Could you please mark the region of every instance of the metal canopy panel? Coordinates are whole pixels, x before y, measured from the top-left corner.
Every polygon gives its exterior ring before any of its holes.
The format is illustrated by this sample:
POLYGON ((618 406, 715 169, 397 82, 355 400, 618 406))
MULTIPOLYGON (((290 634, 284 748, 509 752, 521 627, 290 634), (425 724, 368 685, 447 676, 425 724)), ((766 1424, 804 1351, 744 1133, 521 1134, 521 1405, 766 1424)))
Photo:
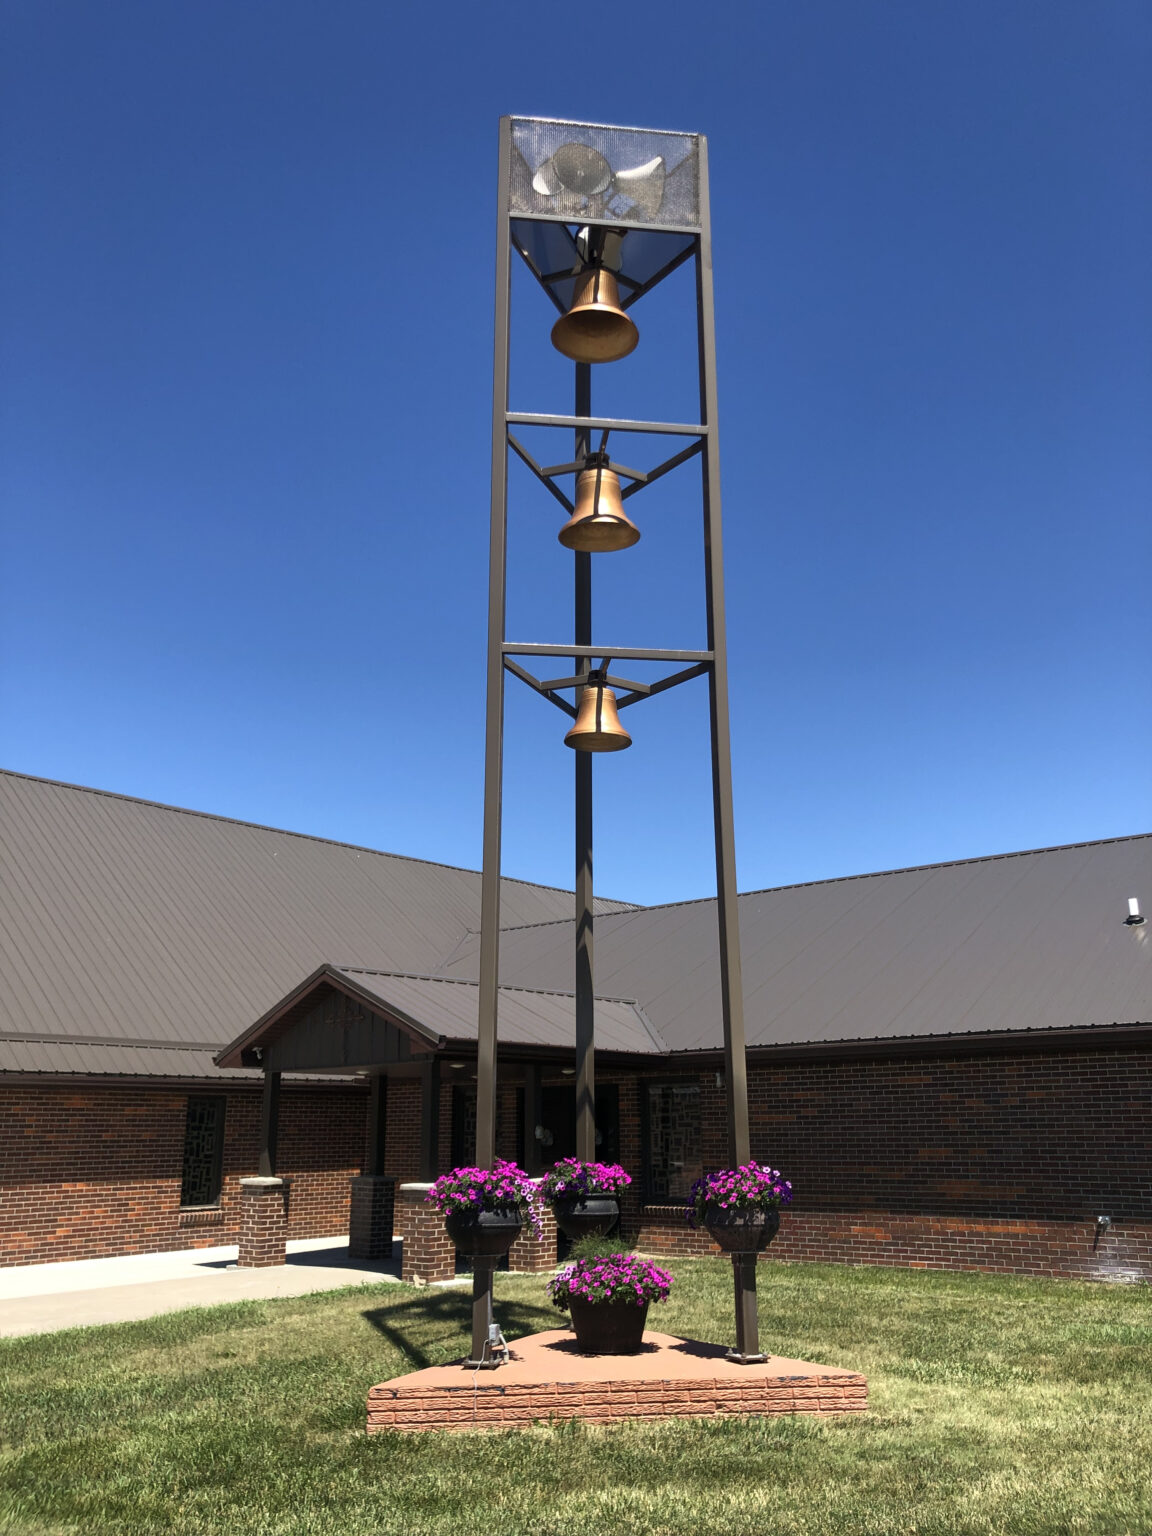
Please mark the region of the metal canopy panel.
POLYGON ((540 119, 513 118, 509 208, 513 214, 623 226, 643 226, 694 231, 700 227, 699 167, 699 136, 691 134, 540 119))
MULTIPOLYGON (((416 1020, 446 1040, 475 1041, 477 1037, 477 989, 475 983, 373 971, 337 966, 332 968, 362 990, 377 997, 384 1007, 416 1020)), ((576 1004, 572 992, 535 990, 501 987, 499 991, 498 1035, 502 1045, 572 1047, 576 1004)), ((661 1048, 639 1010, 630 1000, 597 997, 595 1003, 597 1039, 601 1049, 650 1055, 661 1048)))
MULTIPOLYGON (((526 263, 561 311, 566 311, 572 303, 577 275, 584 270, 584 264, 576 243, 576 225, 513 218, 511 228, 513 243, 526 263)), ((635 229, 625 233, 610 266, 621 281, 621 300, 627 309, 656 278, 694 247, 696 236, 648 229, 635 229)))

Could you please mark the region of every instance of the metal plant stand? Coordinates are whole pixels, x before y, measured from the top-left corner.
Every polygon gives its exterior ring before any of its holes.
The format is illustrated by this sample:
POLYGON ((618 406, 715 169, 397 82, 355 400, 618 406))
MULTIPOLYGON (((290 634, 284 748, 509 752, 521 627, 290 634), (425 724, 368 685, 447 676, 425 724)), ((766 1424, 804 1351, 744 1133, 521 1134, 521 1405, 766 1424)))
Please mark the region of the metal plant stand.
MULTIPOLYGON (((506 117, 500 127, 496 272, 482 905, 481 921, 476 1162, 492 1166, 495 1133, 504 685, 509 672, 573 719, 590 686, 621 691, 612 713, 701 676, 708 686, 729 1155, 735 1166, 750 1158, 743 1007, 735 880, 707 146, 703 136, 506 117), (592 644, 593 554, 576 548, 572 642, 514 642, 505 633, 508 463, 510 450, 572 518, 577 507, 557 482, 596 467, 595 497, 618 495, 621 504, 694 459, 700 463, 706 649, 648 649, 592 644), (700 419, 686 424, 594 416, 591 378, 596 365, 622 356, 638 343, 630 312, 646 294, 687 263, 694 269, 700 419), (572 417, 509 410, 509 352, 512 252, 517 252, 562 316, 553 330, 553 343, 575 362, 572 417), (515 433, 519 426, 571 434, 574 460, 542 466, 515 433), (642 471, 611 458, 616 441, 667 442, 669 455, 642 471), (612 664, 630 659, 665 664, 670 670, 653 683, 612 676, 612 664), (552 657, 572 660, 573 676, 537 678, 528 665, 552 657), (575 689, 575 705, 562 695, 575 689)), ((595 1158, 592 751, 577 750, 575 770, 575 1026, 578 1157, 595 1158)), ((738 1359, 758 1357, 755 1272, 736 1268, 738 1359)), ((492 1327, 490 1274, 485 1298, 478 1273, 473 1310, 472 1360, 487 1362, 486 1345, 492 1327)), ((617 726, 612 748, 628 745, 627 733, 617 726)))

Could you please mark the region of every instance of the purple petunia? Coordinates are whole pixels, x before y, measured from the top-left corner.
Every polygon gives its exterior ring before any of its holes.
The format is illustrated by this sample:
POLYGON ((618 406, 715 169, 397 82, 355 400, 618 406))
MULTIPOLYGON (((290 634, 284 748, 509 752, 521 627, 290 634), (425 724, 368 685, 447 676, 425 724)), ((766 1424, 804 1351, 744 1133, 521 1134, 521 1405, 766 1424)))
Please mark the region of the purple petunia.
POLYGON ((707 1207, 741 1211, 772 1211, 792 1202, 792 1183, 783 1178, 779 1170, 752 1161, 737 1168, 721 1170, 705 1175, 694 1184, 689 1197, 686 1215, 689 1225, 695 1227, 705 1222, 707 1207))
POLYGON ((498 1158, 491 1170, 474 1167, 457 1168, 437 1179, 425 1197, 426 1202, 435 1205, 442 1213, 487 1211, 518 1210, 535 1231, 537 1238, 543 1238, 543 1206, 539 1185, 515 1164, 498 1158))
POLYGON ((650 1261, 628 1253, 617 1253, 577 1261, 563 1268, 548 1284, 548 1293, 555 1307, 566 1311, 573 1299, 596 1303, 619 1301, 640 1306, 650 1302, 667 1300, 672 1284, 672 1274, 650 1261))
POLYGON ((545 1177, 542 1185, 544 1197, 550 1201, 572 1198, 585 1198, 591 1195, 603 1195, 618 1196, 631 1182, 630 1176, 620 1165, 583 1161, 573 1158, 566 1158, 557 1162, 545 1177))

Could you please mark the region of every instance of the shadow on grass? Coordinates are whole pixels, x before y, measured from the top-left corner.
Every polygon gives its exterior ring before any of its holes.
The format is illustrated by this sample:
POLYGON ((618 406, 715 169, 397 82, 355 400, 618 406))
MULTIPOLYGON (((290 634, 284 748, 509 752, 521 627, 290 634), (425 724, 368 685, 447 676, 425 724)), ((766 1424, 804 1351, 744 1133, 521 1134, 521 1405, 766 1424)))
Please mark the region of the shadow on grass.
MULTIPOLYGON (((364 1311, 361 1315, 416 1369, 447 1362, 457 1357, 463 1358, 468 1348, 471 1323, 471 1294, 457 1290, 429 1290, 410 1300, 364 1311)), ((558 1326, 556 1310, 508 1299, 499 1299, 496 1305, 496 1315, 505 1334, 510 1340, 558 1326)))

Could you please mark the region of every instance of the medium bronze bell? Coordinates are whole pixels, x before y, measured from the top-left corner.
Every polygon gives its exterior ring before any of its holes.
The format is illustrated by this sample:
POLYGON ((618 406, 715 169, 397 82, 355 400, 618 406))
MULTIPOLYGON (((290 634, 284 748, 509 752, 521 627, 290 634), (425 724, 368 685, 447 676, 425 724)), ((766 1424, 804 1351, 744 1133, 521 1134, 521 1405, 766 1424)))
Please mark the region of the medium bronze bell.
POLYGON ((577 477, 575 510, 558 535, 559 541, 568 548, 580 552, 609 552, 629 548, 640 540, 640 532, 623 509, 619 477, 602 464, 596 465, 594 456, 590 456, 587 467, 577 477))
POLYGON ((618 285, 614 273, 601 266, 593 266, 584 269, 577 279, 572 303, 568 311, 556 321, 551 333, 552 344, 563 354, 576 362, 597 363, 619 360, 633 351, 639 340, 637 326, 620 306, 618 285))
POLYGON ((582 689, 576 720, 564 738, 565 744, 579 751, 604 752, 623 750, 632 745, 632 739, 619 722, 614 691, 600 683, 593 683, 582 689))

